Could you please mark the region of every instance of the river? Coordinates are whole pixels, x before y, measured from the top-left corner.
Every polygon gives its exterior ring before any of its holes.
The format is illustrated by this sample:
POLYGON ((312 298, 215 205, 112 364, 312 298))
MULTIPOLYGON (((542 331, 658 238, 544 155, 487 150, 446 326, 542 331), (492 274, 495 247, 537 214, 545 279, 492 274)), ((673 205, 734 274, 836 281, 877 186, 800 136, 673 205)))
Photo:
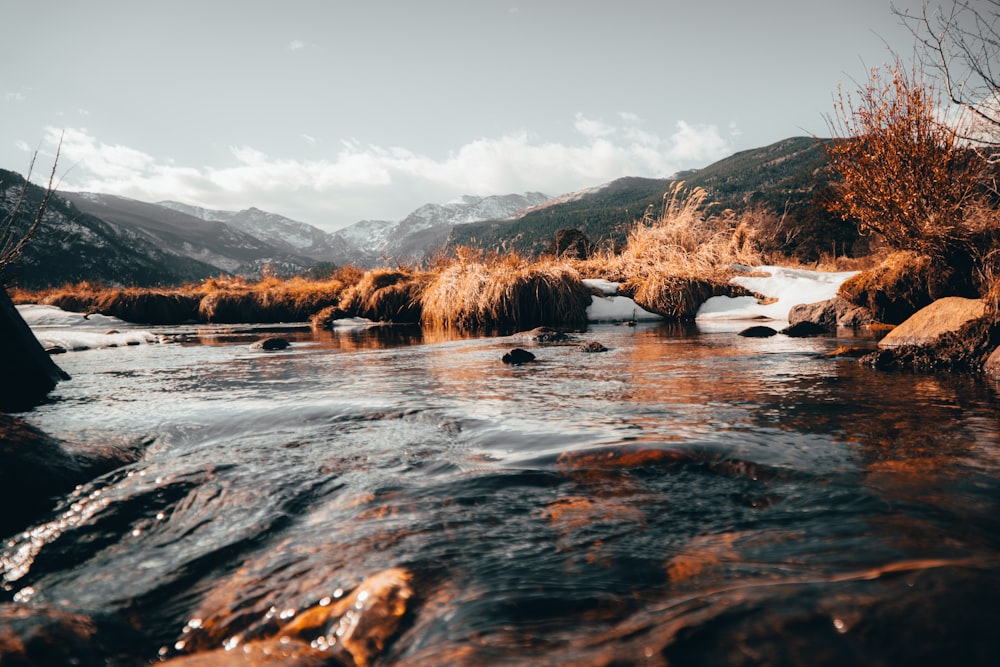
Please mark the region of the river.
POLYGON ((1000 651, 1000 425, 995 386, 977 377, 875 372, 850 359, 824 356, 839 346, 872 342, 844 337, 749 339, 724 328, 641 323, 637 326, 594 325, 567 343, 539 345, 504 336, 465 337, 394 327, 315 332, 307 329, 173 328, 171 342, 73 352, 56 359, 73 378, 22 419, 60 439, 79 443, 142 442, 144 457, 61 498, 49 516, 3 543, 3 605, 23 610, 14 632, 51 646, 36 655, 72 655, 81 664, 140 664, 165 659, 184 664, 529 665, 834 665, 995 664, 1000 651), (74 622, 87 624, 92 640, 83 656, 63 636, 74 622), (281 334, 293 343, 284 351, 262 352, 249 346, 264 333, 281 334), (499 361, 512 346, 531 349, 537 361, 515 367, 499 361), (585 354, 578 343, 599 341, 608 351, 585 354))

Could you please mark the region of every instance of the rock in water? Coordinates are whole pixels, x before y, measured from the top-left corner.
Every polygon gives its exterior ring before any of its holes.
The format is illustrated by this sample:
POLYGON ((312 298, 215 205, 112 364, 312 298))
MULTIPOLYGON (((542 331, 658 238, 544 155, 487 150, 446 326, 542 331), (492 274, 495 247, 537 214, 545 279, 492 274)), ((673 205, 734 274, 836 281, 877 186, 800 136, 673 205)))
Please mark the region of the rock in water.
POLYGON ((979 299, 970 299, 959 297, 947 297, 938 300, 925 307, 888 333, 878 344, 881 349, 908 346, 932 345, 946 333, 955 332, 968 322, 982 317, 985 313, 985 302, 979 299))
POLYGON ((273 351, 284 350, 290 346, 290 342, 286 339, 279 337, 268 337, 255 342, 251 346, 251 348, 256 350, 273 351))
POLYGON ((582 344, 579 349, 584 352, 589 353, 593 353, 604 352, 608 350, 604 345, 599 342, 595 341, 589 341, 589 342, 582 344))
POLYGON ((759 326, 753 326, 743 330, 738 333, 739 336, 755 338, 761 338, 774 336, 778 333, 776 330, 770 327, 757 325, 759 326))
POLYGON ((800 321, 783 329, 780 333, 790 337, 810 337, 829 334, 830 330, 826 327, 809 321, 800 321))
POLYGON ((520 348, 515 348, 503 355, 502 360, 503 363, 513 365, 518 365, 530 362, 535 360, 535 355, 528 351, 520 348))
POLYGON ((0 366, 3 374, 0 378, 0 411, 17 411, 29 409, 40 403, 59 381, 68 380, 69 376, 53 362, 13 304, 5 289, 0 285, 0 345, 5 357, 0 366))

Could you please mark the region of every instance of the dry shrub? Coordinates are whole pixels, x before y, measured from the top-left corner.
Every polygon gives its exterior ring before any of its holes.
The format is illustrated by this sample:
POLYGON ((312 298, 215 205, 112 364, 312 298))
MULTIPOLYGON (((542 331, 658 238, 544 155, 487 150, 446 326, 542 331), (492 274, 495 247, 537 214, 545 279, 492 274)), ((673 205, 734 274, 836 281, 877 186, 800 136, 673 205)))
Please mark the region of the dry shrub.
POLYGON ((689 276, 667 275, 648 275, 643 279, 627 281, 620 286, 620 293, 631 295, 634 301, 643 308, 671 320, 686 321, 694 319, 700 306, 708 299, 715 296, 745 296, 751 293, 742 287, 718 280, 710 280, 689 276))
POLYGON ((945 296, 977 296, 965 276, 959 276, 950 266, 944 266, 937 259, 911 251, 899 251, 889 255, 877 267, 861 272, 844 283, 838 294, 853 304, 864 307, 871 311, 876 320, 891 324, 899 324, 920 309, 945 296))
POLYGON ((640 306, 668 318, 681 320, 692 319, 700 306, 706 299, 716 295, 745 294, 745 290, 729 284, 734 264, 753 265, 763 262, 756 227, 727 210, 713 217, 706 214, 706 193, 702 188, 686 189, 679 181, 664 195, 662 208, 657 216, 650 210, 629 229, 626 246, 619 255, 609 255, 578 265, 586 275, 595 275, 622 282, 622 292, 631 295, 640 306))
POLYGON ((421 306, 421 295, 428 278, 425 274, 393 269, 374 269, 363 274, 360 280, 344 290, 339 303, 339 309, 348 315, 386 322, 416 322, 420 320, 421 306))
POLYGON ((496 256, 483 260, 481 254, 460 250, 458 260, 451 265, 438 271, 423 293, 423 323, 438 327, 486 328, 514 326, 525 329, 543 325, 556 326, 580 326, 586 322, 586 309, 591 302, 589 290, 583 285, 578 272, 565 262, 549 261, 532 262, 515 253, 501 257, 496 256))
POLYGON ((175 291, 161 291, 134 289, 113 290, 99 294, 93 301, 90 310, 119 318, 128 322, 157 325, 182 323, 197 319, 200 300, 196 295, 183 294, 175 291))
POLYGON ((874 232, 893 249, 914 251, 948 261, 955 249, 967 243, 966 211, 980 200, 986 164, 960 134, 961 122, 942 122, 938 110, 942 108, 941 96, 924 79, 919 69, 908 70, 898 58, 891 66, 871 70, 868 82, 859 88, 855 96, 839 93, 829 123, 834 141, 823 143, 832 172, 839 178, 834 197, 827 202, 830 210, 847 220, 857 220, 862 231, 874 232))

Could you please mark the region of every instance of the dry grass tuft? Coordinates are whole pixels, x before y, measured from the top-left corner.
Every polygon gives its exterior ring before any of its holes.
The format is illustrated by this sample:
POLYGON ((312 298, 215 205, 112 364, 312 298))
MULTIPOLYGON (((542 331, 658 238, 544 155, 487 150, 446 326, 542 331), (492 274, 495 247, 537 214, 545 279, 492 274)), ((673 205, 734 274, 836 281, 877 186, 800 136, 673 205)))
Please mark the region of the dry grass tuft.
POLYGON ((890 324, 898 324, 935 300, 947 296, 976 296, 968 282, 955 274, 952 268, 929 256, 913 251, 898 251, 887 256, 878 266, 860 273, 845 282, 839 290, 839 295, 853 304, 867 308, 878 321, 890 324))
POLYGON ((484 328, 517 326, 526 329, 538 326, 580 326, 586 322, 586 309, 590 303, 590 292, 583 284, 577 271, 567 263, 549 260, 532 262, 517 254, 482 259, 481 254, 460 249, 455 263, 438 271, 422 295, 423 323, 442 328, 484 328))
POLYGON ((730 284, 734 264, 755 265, 764 262, 755 227, 737 218, 729 210, 713 217, 707 214, 706 193, 702 188, 686 189, 679 181, 664 195, 662 208, 658 215, 651 209, 631 226, 625 247, 619 255, 607 254, 576 264, 583 273, 622 282, 622 292, 631 295, 640 306, 670 319, 681 320, 692 319, 703 302, 710 296, 744 294, 745 290, 730 284))
POLYGON ((338 304, 339 310, 348 316, 362 317, 377 321, 401 323, 406 322, 419 322, 421 315, 421 295, 428 280, 427 274, 394 269, 374 269, 363 274, 359 281, 346 288, 338 304))

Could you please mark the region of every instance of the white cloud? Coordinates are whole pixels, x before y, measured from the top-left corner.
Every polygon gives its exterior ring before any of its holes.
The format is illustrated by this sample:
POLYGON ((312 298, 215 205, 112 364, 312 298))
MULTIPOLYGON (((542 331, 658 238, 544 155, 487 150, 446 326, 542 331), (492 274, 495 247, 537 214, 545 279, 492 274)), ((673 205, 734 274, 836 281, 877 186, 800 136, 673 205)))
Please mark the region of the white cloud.
POLYGON ((307 44, 300 40, 291 40, 286 46, 287 50, 294 51, 301 50, 306 48, 307 44))
MULTIPOLYGON (((341 140, 339 149, 318 160, 271 156, 251 146, 230 146, 230 165, 183 166, 124 145, 104 143, 83 128, 66 128, 63 137, 62 160, 72 168, 66 179, 65 188, 117 194, 149 201, 172 199, 215 208, 243 208, 253 205, 317 224, 345 225, 364 218, 401 218, 420 205, 433 201, 445 201, 464 194, 488 195, 540 190, 554 196, 626 176, 665 177, 683 168, 703 166, 732 152, 731 138, 723 135, 713 126, 677 122, 673 133, 665 137, 642 127, 643 121, 633 114, 622 113, 617 126, 577 114, 574 124, 580 138, 572 143, 546 142, 525 131, 471 141, 436 159, 404 148, 363 145, 355 140, 341 140)), ((49 127, 45 140, 54 146, 61 131, 49 127)))
POLYGON ((7 92, 4 97, 5 101, 19 103, 25 101, 26 97, 23 93, 19 92, 7 92))

